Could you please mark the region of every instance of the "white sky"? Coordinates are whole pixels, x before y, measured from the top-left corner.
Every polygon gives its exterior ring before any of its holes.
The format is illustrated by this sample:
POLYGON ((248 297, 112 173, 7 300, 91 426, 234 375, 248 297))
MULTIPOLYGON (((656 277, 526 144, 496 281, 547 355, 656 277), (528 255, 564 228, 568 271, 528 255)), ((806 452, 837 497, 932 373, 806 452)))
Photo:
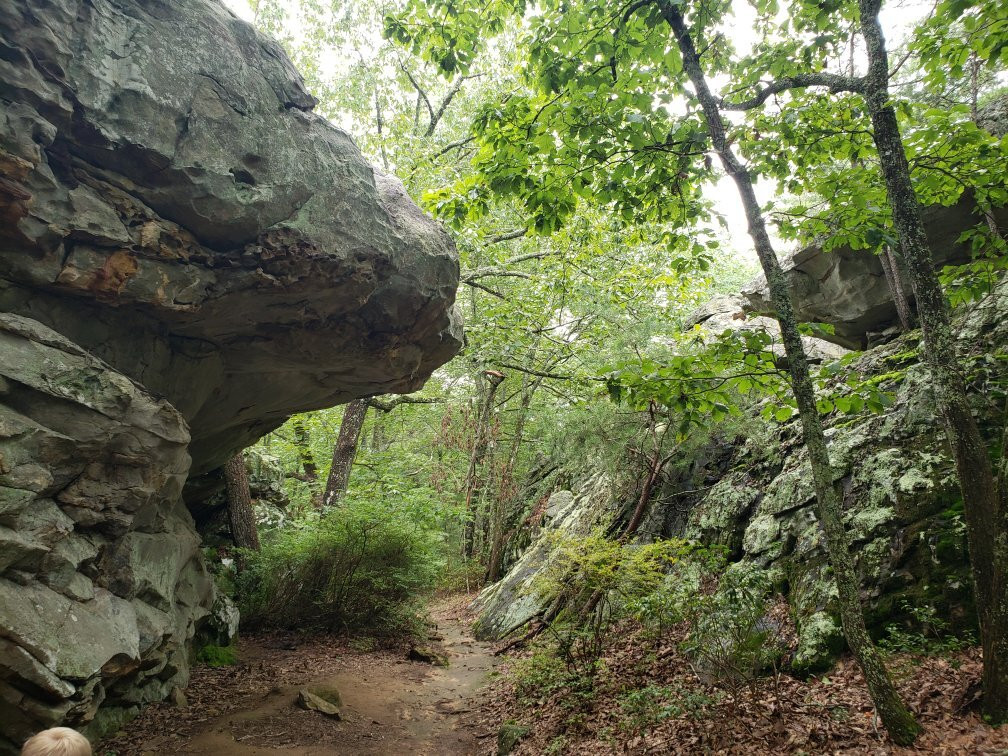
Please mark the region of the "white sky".
MULTIPOLYGON (((751 261, 756 259, 747 230, 747 222, 733 182, 726 174, 705 190, 705 194, 725 218, 728 226, 728 241, 734 254, 751 261)), ((897 0, 885 3, 879 17, 891 49, 903 43, 912 32, 914 28, 927 14, 930 4, 924 0, 897 0)), ((756 38, 753 30, 756 14, 749 2, 733 3, 734 22, 727 31, 737 49, 743 53, 750 49, 756 38)), ((223 0, 224 4, 244 20, 251 22, 254 16, 248 0, 223 0)), ((321 67, 328 75, 338 72, 345 57, 339 50, 333 50, 332 55, 320 62, 321 67)), ((766 203, 775 196, 775 182, 757 182, 756 191, 761 204, 766 203)), ((786 250, 784 246, 773 234, 771 226, 771 233, 779 255, 786 250)), ((374 44, 379 42, 378 31, 375 30, 374 44)))

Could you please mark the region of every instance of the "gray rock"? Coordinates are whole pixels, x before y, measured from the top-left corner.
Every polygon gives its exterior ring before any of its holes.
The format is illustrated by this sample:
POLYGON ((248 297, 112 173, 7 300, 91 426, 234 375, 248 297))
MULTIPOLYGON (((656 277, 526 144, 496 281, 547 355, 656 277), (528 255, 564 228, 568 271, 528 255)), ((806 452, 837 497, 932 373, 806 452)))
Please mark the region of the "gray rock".
MULTIPOLYGON (((774 318, 750 314, 750 303, 743 295, 718 295, 687 317, 685 322, 686 326, 698 326, 705 341, 711 339, 726 331, 764 331, 772 338, 770 349, 777 355, 783 355, 784 351, 780 336, 780 326, 774 318)), ((802 341, 808 358, 815 363, 837 359, 848 352, 846 348, 821 338, 802 336, 802 341)))
POLYGON ((331 701, 316 693, 308 689, 301 689, 298 694, 297 702, 300 707, 310 711, 315 711, 333 719, 338 720, 342 719, 340 708, 341 703, 339 702, 337 693, 337 701, 331 701))
POLYGON ((0 40, 8 51, 0 64, 0 197, 4 242, 0 257, 0 307, 45 323, 173 404, 190 424, 193 476, 207 473, 292 414, 378 393, 412 391, 460 348, 461 329, 453 308, 459 265, 451 237, 416 208, 396 179, 382 175, 366 162, 348 135, 311 111, 314 102, 281 49, 213 0, 181 0, 171 3, 53 0, 41 14, 26 0, 0 6, 0 40))
POLYGON ((548 534, 557 531, 571 537, 588 535, 594 528, 607 524, 614 515, 611 509, 611 482, 606 474, 598 473, 582 482, 576 494, 566 491, 557 491, 551 495, 545 510, 548 514, 538 535, 501 580, 484 588, 473 602, 471 608, 479 616, 474 627, 477 639, 486 640, 500 639, 522 626, 545 610, 543 597, 536 592, 534 585, 537 575, 548 566, 551 556, 548 534))
POLYGON ((200 558, 193 520, 178 496, 189 465, 187 424, 169 404, 148 394, 129 379, 42 324, 14 314, 0 313, 0 484, 7 493, 0 514, 0 536, 5 542, 0 570, 0 676, 18 715, 0 716, 0 748, 18 744, 27 732, 65 722, 86 728, 101 706, 129 708, 160 696, 167 677, 188 675, 188 641, 213 601, 213 587, 200 558), (42 473, 22 474, 30 464, 42 473))
MULTIPOLYGON (((281 48, 212 0, 149 3, 132 0, 10 0, 0 8, 0 231, 0 636, 11 648, 0 656, 0 751, 13 749, 32 731, 62 722, 98 734, 185 683, 194 636, 228 639, 236 632, 237 611, 216 597, 185 497, 196 510, 220 484, 216 471, 225 460, 292 414, 379 393, 412 391, 461 347, 461 325, 453 307, 458 278, 458 259, 451 238, 413 204, 397 180, 372 170, 348 135, 311 111, 314 101, 281 48)), ((269 479, 267 459, 249 462, 269 479)), ((283 491, 274 477, 262 499, 283 491)))
POLYGON ((531 728, 511 722, 506 722, 499 728, 497 743, 497 752, 498 756, 507 756, 514 751, 520 741, 530 734, 531 728))
MULTIPOLYGON (((879 332, 898 322, 897 312, 878 257, 868 251, 842 247, 828 252, 813 244, 782 260, 798 319, 803 322, 830 324, 835 329, 833 334, 822 334, 823 338, 850 349, 862 349, 867 345, 869 332, 879 332)), ((976 206, 970 197, 965 197, 952 207, 933 206, 923 209, 923 220, 937 268, 969 261, 969 246, 958 241, 959 234, 983 221, 976 214, 976 206)), ((747 285, 743 292, 747 300, 746 311, 767 315, 773 311, 765 278, 761 275, 747 285)), ((1008 208, 999 208, 994 215, 1000 226, 1008 226, 1008 208)), ((901 271, 904 292, 912 299, 912 289, 905 272, 901 271)))

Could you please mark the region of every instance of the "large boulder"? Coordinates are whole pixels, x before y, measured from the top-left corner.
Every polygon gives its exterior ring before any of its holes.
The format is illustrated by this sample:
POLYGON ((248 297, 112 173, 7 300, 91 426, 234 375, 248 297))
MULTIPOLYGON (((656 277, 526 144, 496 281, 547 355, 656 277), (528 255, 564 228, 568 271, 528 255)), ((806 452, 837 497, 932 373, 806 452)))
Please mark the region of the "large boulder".
POLYGON ((315 103, 281 49, 213 0, 180 0, 171 3, 103 0, 21 0, 0 4, 0 214, 0 309, 25 314, 57 330, 174 405, 190 424, 194 477, 212 470, 294 412, 330 406, 371 394, 412 391, 460 348, 460 328, 452 309, 458 278, 458 258, 451 239, 412 203, 397 180, 372 169, 346 133, 311 111, 315 103))
POLYGON ((189 467, 187 426, 177 410, 47 327, 17 315, 2 313, 0 317, 0 534, 0 751, 13 748, 35 731, 64 721, 86 727, 103 704, 105 717, 163 697, 175 684, 184 684, 188 671, 188 644, 213 605, 213 584, 202 562, 193 520, 179 497, 189 467))
POLYGON ((222 462, 292 414, 373 394, 412 391, 460 348, 462 331, 453 307, 458 278, 458 260, 451 238, 413 204, 397 180, 372 169, 347 134, 311 111, 315 103, 282 50, 213 0, 8 0, 0 4, 0 421, 0 751, 13 749, 31 731, 60 722, 98 732, 185 682, 192 637, 225 639, 236 619, 233 610, 215 596, 186 502, 196 505, 212 496, 222 462))
MULTIPOLYGON (((816 245, 810 245, 781 260, 797 315, 800 322, 823 323, 833 326, 833 333, 821 333, 822 337, 850 349, 863 349, 868 343, 870 334, 880 332, 899 322, 894 300, 878 257, 868 250, 857 250, 844 246, 828 252, 816 245)), ((959 234, 983 221, 977 214, 975 202, 965 195, 955 206, 932 206, 923 209, 924 224, 937 267, 966 263, 970 258, 969 245, 958 242, 959 234)), ((765 278, 760 274, 743 289, 747 301, 746 312, 769 314, 774 311, 765 278)), ((1000 208, 994 216, 1001 227, 1008 227, 1008 208, 1000 208)), ((899 268, 903 289, 912 302, 912 287, 904 270, 899 268)))

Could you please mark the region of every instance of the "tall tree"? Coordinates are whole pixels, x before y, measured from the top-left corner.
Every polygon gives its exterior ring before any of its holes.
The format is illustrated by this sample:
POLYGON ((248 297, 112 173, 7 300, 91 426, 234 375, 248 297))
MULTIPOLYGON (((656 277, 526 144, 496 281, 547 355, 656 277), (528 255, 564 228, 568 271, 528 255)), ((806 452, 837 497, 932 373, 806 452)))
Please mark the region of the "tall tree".
MULTIPOLYGON (((912 288, 924 342, 923 357, 932 378, 935 397, 953 453, 963 502, 984 657, 984 712, 993 722, 1008 722, 1008 509, 1001 500, 988 449, 971 410, 966 382, 961 372, 946 296, 941 287, 922 219, 921 204, 914 183, 890 86, 892 75, 884 34, 879 19, 881 0, 861 0, 836 6, 830 12, 854 19, 866 46, 867 70, 863 76, 815 70, 792 73, 760 86, 752 98, 724 106, 743 111, 759 107, 772 96, 807 87, 824 87, 832 93, 848 93, 860 98, 866 106, 891 222, 912 288)), ((971 27, 984 27, 984 16, 1002 14, 1000 23, 987 21, 988 36, 981 46, 985 55, 997 57, 1008 44, 1008 25, 1003 22, 1008 5, 999 0, 971 18, 971 27)), ((989 196, 1005 196, 1003 181, 994 170, 995 187, 974 186, 972 192, 990 226, 989 196)), ((790 10, 797 29, 821 28, 818 11, 795 2, 790 10)), ((946 46, 957 55, 962 48, 954 42, 921 52, 925 67, 940 67, 946 46)), ((764 67, 786 50, 797 53, 794 41, 764 50, 752 68, 764 67)), ((948 23, 977 3, 957 0, 938 4, 948 23)), ((960 178, 953 197, 957 199, 964 183, 960 178)), ((963 59, 979 54, 975 46, 963 59)), ((972 170, 982 175, 980 162, 972 170)), ((813 58, 805 55, 803 66, 813 58)))
MULTIPOLYGON (((900 699, 865 628, 855 570, 807 362, 787 285, 772 245, 750 175, 733 150, 720 111, 720 101, 710 90, 693 37, 701 34, 706 53, 723 66, 727 48, 714 26, 726 13, 726 3, 695 3, 692 31, 685 21, 683 0, 638 0, 610 6, 552 2, 541 4, 531 24, 526 77, 531 92, 519 92, 480 122, 481 153, 477 159, 483 191, 517 195, 541 233, 550 233, 564 224, 583 198, 612 206, 627 223, 667 223, 680 230, 705 213, 700 187, 714 172, 704 161, 708 139, 739 191, 753 242, 769 284, 788 359, 788 367, 811 464, 819 514, 838 588, 840 612, 848 642, 860 663, 882 720, 896 743, 912 743, 919 727, 900 699), (688 100, 685 117, 655 106, 677 95, 688 100), (669 49, 669 27, 675 40, 669 49)), ((482 30, 504 25, 501 19, 524 12, 524 2, 495 3, 496 20, 463 12, 441 13, 451 0, 440 0, 428 8, 413 2, 405 15, 389 21, 389 34, 423 52, 452 72, 474 60, 483 32, 468 25, 470 17, 479 17, 482 30)), ((481 183, 473 181, 464 202, 471 202, 481 183)))
POLYGON ((498 371, 488 370, 483 372, 482 378, 485 382, 481 406, 478 413, 469 465, 465 480, 465 505, 466 519, 463 551, 468 558, 474 555, 476 527, 476 514, 475 510, 476 498, 482 486, 480 470, 491 439, 491 421, 494 399, 498 388, 505 378, 504 374, 498 371))
POLYGON ((882 0, 860 0, 861 30, 867 46, 868 71, 863 81, 863 95, 868 106, 875 141, 898 236, 912 285, 924 340, 924 360, 930 371, 935 393, 955 460, 963 499, 984 655, 984 712, 997 723, 1008 721, 1008 512, 999 499, 988 449, 970 407, 965 381, 960 368, 945 295, 939 283, 921 215, 921 207, 912 183, 898 121, 890 99, 888 54, 878 15, 882 0))
POLYGON ((354 459, 356 455, 360 435, 369 405, 369 399, 357 399, 348 403, 344 412, 333 454, 332 461, 322 502, 324 508, 336 505, 346 492, 354 459))
POLYGON ((226 484, 228 517, 233 540, 237 547, 259 551, 260 544, 253 511, 247 471, 244 456, 240 451, 228 460, 223 469, 226 484))
POLYGON ((674 33, 682 58, 683 69, 691 82, 704 114, 710 139, 726 171, 735 183, 745 211, 750 235, 767 280, 788 361, 791 383, 798 408, 811 467, 817 499, 817 516, 826 537, 828 553, 838 590, 841 619, 848 644, 862 670, 882 722, 895 742, 905 745, 913 742, 920 728, 898 694, 881 657, 867 633, 858 587, 859 582, 850 551, 850 538, 843 523, 841 499, 837 490, 805 352, 786 279, 767 231, 764 215, 757 198, 751 175, 730 146, 717 98, 711 92, 690 32, 678 5, 668 0, 661 0, 662 13, 674 33))

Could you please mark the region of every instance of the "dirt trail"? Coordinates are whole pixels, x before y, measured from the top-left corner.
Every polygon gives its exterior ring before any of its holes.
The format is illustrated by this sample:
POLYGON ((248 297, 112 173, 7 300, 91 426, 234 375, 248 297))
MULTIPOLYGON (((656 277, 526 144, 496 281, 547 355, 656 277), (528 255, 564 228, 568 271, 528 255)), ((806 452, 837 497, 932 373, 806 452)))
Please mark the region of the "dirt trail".
POLYGON ((477 753, 483 740, 468 716, 478 705, 476 698, 495 662, 490 645, 475 641, 457 616, 436 606, 433 613, 441 639, 436 645, 450 658, 447 669, 407 660, 403 652, 355 651, 345 644, 337 647, 318 639, 298 645, 273 638, 250 638, 241 644, 241 664, 229 673, 209 669, 195 675, 186 692, 191 704, 184 711, 162 704, 147 710, 116 739, 106 742, 96 752, 100 754, 171 753, 229 755, 283 754, 287 756, 326 754, 429 754, 433 756, 466 756, 477 753), (342 722, 294 706, 299 688, 315 685, 335 686, 343 695, 342 722))

